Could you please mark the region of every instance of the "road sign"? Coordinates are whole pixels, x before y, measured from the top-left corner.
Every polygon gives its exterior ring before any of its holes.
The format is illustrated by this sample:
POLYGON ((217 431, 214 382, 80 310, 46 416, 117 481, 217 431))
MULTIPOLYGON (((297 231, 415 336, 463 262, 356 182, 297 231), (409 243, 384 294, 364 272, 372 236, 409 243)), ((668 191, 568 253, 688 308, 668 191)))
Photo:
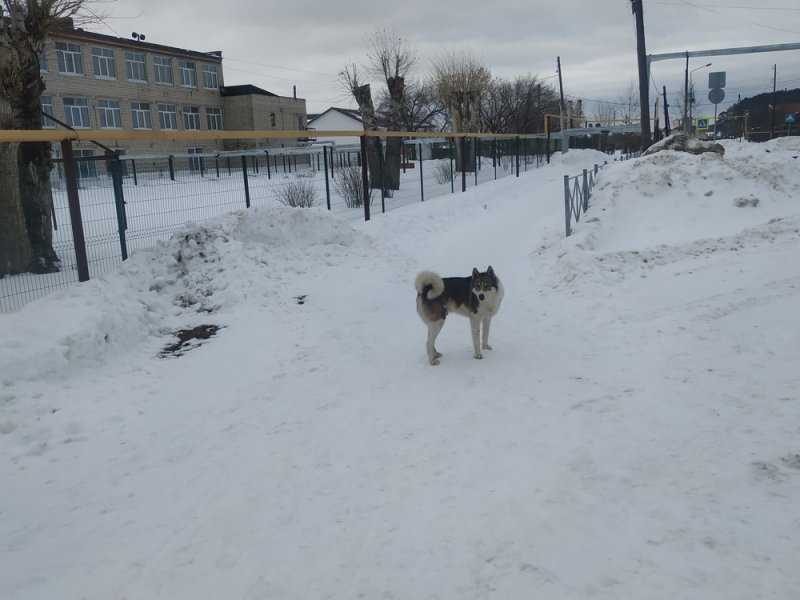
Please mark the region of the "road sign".
POLYGON ((726 72, 709 72, 709 89, 720 88, 726 87, 726 72))
POLYGON ((785 122, 786 124, 791 125, 796 124, 797 120, 797 114, 795 113, 788 113, 785 118, 785 122))
POLYGON ((719 88, 714 88, 709 91, 708 98, 710 102, 714 104, 718 104, 722 102, 725 97, 725 93, 723 89, 719 88))

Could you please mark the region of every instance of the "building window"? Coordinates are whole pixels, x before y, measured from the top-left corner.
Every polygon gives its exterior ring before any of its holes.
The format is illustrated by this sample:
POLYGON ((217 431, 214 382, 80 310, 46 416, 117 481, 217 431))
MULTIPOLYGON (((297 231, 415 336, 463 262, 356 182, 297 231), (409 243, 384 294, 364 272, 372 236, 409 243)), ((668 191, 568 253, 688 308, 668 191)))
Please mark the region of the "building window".
POLYGON ((218 108, 212 108, 210 107, 206 109, 207 117, 207 124, 209 130, 223 130, 223 120, 222 109, 218 108))
POLYGON ((180 61, 179 66, 181 81, 181 85, 185 87, 197 88, 196 66, 194 62, 186 61, 180 61))
POLYGON ((40 72, 48 72, 48 61, 47 57, 46 48, 43 48, 39 55, 38 54, 40 72))
POLYGON ((204 87, 207 89, 218 89, 218 75, 217 66, 213 65, 203 65, 203 77, 204 87))
POLYGON ((158 104, 159 120, 159 125, 161 129, 168 130, 177 130, 177 119, 176 106, 173 104, 158 104))
MULTIPOLYGON (((204 159, 201 157, 190 156, 189 161, 190 171, 204 171, 204 159)), ((187 149, 187 153, 191 155, 200 155, 203 153, 203 149, 200 147, 191 147, 187 149)))
POLYGON ((88 100, 86 98, 74 97, 65 97, 63 100, 65 115, 65 120, 68 125, 74 128, 89 128, 90 124, 88 100))
POLYGON ((154 56, 153 59, 155 77, 154 78, 155 82, 159 84, 170 85, 174 84, 172 69, 172 59, 168 57, 158 56, 154 56))
POLYGON ((96 161, 91 159, 94 155, 93 150, 81 149, 76 149, 74 153, 78 170, 78 178, 97 178, 97 170, 96 161), (82 158, 91 160, 79 160, 82 158))
POLYGON ((126 74, 129 81, 143 82, 147 81, 145 54, 137 52, 125 52, 126 68, 126 74))
POLYGON ((110 100, 99 100, 97 103, 97 109, 99 125, 102 128, 121 128, 121 112, 119 102, 110 100))
POLYGON ((276 113, 272 112, 270 114, 270 126, 272 127, 276 127, 276 113))
POLYGON ((132 103, 131 107, 132 113, 132 121, 134 129, 152 129, 150 106, 150 103, 132 103))
POLYGON ((116 68, 114 51, 112 49, 92 47, 92 58, 94 77, 101 79, 116 79, 116 68))
POLYGON ((195 106, 184 106, 183 111, 184 129, 189 130, 200 130, 200 115, 199 108, 195 106))
POLYGON ((83 68, 81 48, 78 44, 56 42, 56 50, 59 73, 71 75, 83 75, 83 68))
POLYGON ((41 106, 43 114, 42 121, 42 128, 55 128, 56 124, 53 120, 43 115, 53 115, 53 111, 52 96, 41 96, 41 106))

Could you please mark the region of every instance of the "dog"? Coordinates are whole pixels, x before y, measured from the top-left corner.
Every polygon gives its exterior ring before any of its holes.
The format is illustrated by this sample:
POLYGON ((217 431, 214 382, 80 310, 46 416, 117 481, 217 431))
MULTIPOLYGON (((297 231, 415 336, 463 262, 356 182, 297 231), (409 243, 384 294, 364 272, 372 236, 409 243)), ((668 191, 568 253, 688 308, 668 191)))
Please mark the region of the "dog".
POLYGON ((479 272, 477 268, 473 269, 471 276, 442 278, 438 274, 428 271, 419 272, 415 280, 417 312, 428 328, 426 351, 430 365, 439 365, 442 354, 435 349, 435 341, 443 327, 448 313, 455 313, 469 318, 475 359, 483 359, 482 350, 491 350, 488 340, 491 320, 499 310, 504 294, 503 286, 490 265, 486 272, 479 272))

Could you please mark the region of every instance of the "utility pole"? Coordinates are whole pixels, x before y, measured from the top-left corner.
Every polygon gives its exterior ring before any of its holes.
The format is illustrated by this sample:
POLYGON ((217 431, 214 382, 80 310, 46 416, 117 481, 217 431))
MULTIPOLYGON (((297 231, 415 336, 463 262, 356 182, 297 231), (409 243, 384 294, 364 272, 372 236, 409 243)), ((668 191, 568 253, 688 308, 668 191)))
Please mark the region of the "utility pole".
POLYGON ((770 132, 770 139, 774 138, 775 121, 777 96, 776 95, 777 69, 777 64, 774 65, 773 82, 772 109, 771 113, 770 132))
POLYGON ((566 132, 565 122, 566 110, 564 96, 562 74, 560 56, 557 59, 557 66, 559 83, 560 97, 560 118, 561 140, 561 153, 567 153, 569 142, 568 134, 566 132))
POLYGON ((668 112, 669 105, 667 99, 667 94, 666 87, 664 84, 663 89, 664 112, 665 126, 665 135, 667 136, 671 135, 671 129, 669 117, 669 110, 668 112))
POLYGON ((684 95, 683 118, 683 129, 685 134, 691 133, 688 123, 689 110, 688 106, 689 102, 689 54, 687 50, 686 55, 685 77, 684 88, 684 95))
POLYGON ((642 0, 631 0, 632 5, 632 9, 636 19, 638 64, 639 70, 640 106, 641 113, 640 117, 641 123, 641 146, 644 151, 651 143, 650 109, 649 102, 649 66, 646 51, 643 10, 643 4, 642 0))

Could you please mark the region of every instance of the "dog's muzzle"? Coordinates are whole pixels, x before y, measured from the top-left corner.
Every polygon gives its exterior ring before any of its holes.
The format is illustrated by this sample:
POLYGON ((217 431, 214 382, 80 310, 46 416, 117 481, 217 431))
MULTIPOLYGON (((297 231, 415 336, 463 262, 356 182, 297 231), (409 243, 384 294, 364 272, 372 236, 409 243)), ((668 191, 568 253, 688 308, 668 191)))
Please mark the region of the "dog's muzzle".
POLYGON ((481 301, 485 300, 485 295, 482 293, 478 294, 479 301, 481 301))

